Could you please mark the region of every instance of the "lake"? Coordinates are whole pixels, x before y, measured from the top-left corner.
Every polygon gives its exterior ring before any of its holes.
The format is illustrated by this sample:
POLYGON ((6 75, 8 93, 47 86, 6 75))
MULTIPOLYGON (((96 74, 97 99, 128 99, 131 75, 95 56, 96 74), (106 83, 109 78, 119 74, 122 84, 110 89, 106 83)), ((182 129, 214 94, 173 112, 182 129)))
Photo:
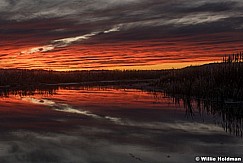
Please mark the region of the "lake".
POLYGON ((242 122, 242 118, 229 115, 225 112, 221 112, 216 109, 204 107, 202 110, 194 101, 190 101, 187 105, 181 100, 176 100, 160 92, 143 91, 138 89, 111 87, 89 87, 66 86, 56 89, 40 91, 36 90, 27 93, 22 91, 8 92, 0 97, 0 162, 12 163, 17 162, 34 162, 93 163, 103 162, 112 163, 137 163, 144 162, 148 163, 181 162, 194 162, 196 156, 202 156, 243 157, 242 122))

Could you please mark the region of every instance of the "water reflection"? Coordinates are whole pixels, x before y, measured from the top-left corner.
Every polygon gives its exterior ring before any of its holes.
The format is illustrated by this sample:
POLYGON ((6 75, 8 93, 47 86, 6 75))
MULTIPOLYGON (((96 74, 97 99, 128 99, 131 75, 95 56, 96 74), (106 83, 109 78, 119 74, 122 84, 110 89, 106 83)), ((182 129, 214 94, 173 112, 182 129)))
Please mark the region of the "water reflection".
POLYGON ((28 86, 24 87, 20 87, 22 88, 16 87, 17 88, 4 87, 0 88, 0 97, 9 97, 11 95, 26 96, 38 94, 41 95, 52 95, 56 93, 56 91, 60 89, 60 87, 58 86, 37 86, 39 87, 33 86, 28 86))
MULTIPOLYGON (((206 102, 189 99, 180 99, 172 98, 160 92, 151 92, 134 89, 130 89, 114 87, 107 87, 51 86, 53 87, 24 90, 14 90, 6 91, 0 100, 0 131, 2 131, 0 137, 0 162, 94 162, 106 162, 110 163, 115 162, 149 162, 153 163, 166 162, 193 162, 195 156, 202 155, 207 156, 211 155, 242 156, 243 143, 241 138, 225 133, 222 127, 215 125, 215 120, 226 122, 229 132, 229 119, 238 115, 236 111, 233 115, 222 116, 222 111, 213 108, 213 104, 207 107, 206 102)), ((224 115, 232 110, 224 108, 224 115)))
POLYGON ((127 105, 129 109, 136 108, 155 108, 164 107, 168 108, 168 106, 173 107, 179 107, 183 106, 186 118, 194 120, 197 115, 199 115, 202 121, 209 115, 213 117, 214 123, 221 125, 226 132, 239 136, 243 136, 243 127, 242 123, 243 119, 243 104, 235 102, 223 102, 197 99, 189 97, 184 97, 180 98, 176 97, 171 97, 168 95, 161 92, 149 92, 130 89, 121 89, 117 87, 91 86, 65 85, 62 86, 54 85, 34 87, 31 86, 23 88, 0 88, 0 97, 5 97, 18 96, 23 97, 27 96, 30 98, 20 98, 23 100, 42 105, 50 106, 55 109, 53 110, 66 112, 81 113, 85 115, 90 115, 98 117, 107 117, 107 119, 118 119, 111 116, 106 116, 101 112, 105 109, 111 109, 123 107, 123 110, 127 105), (68 99, 67 104, 58 103, 52 102, 50 105, 45 103, 49 99, 41 99, 40 97, 53 96, 57 94, 57 91, 62 100, 68 99), (89 107, 89 111, 76 110, 69 105, 80 107, 80 106, 89 107), (151 94, 154 99, 147 98, 147 94, 151 94), (91 113, 92 109, 96 111, 99 115, 91 113), (39 96, 39 99, 33 98, 33 97, 39 96), (103 109, 99 108, 103 107, 103 109))
POLYGON ((227 133, 233 134, 237 136, 243 136, 243 124, 242 126, 243 118, 243 103, 241 102, 232 102, 214 101, 207 99, 197 99, 189 97, 181 97, 183 98, 174 97, 173 100, 176 105, 183 103, 185 110, 186 108, 185 113, 188 118, 192 118, 192 120, 195 116, 195 113, 198 113, 204 120, 204 116, 211 115, 213 116, 216 124, 220 124, 227 133))

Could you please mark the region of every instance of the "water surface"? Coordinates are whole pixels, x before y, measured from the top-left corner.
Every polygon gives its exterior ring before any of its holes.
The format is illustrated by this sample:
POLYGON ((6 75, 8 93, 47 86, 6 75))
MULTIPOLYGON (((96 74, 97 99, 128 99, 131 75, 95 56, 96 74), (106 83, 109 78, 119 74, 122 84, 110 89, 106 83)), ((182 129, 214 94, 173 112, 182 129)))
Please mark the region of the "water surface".
MULTIPOLYGON (((106 162, 111 163, 146 162, 150 163, 173 162, 194 162, 195 156, 225 156, 242 157, 243 146, 243 142, 241 137, 233 132, 226 131, 225 124, 231 124, 229 118, 225 118, 221 113, 193 108, 189 108, 181 102, 176 105, 174 100, 162 93, 156 92, 148 92, 135 89, 129 89, 109 87, 77 87, 73 86, 60 88, 55 90, 35 91, 25 94, 16 92, 8 94, 0 98, 0 128, 1 132, 0 141, 0 162, 78 162, 85 163, 106 162)), ((241 121, 237 122, 230 128, 237 127, 242 134, 241 125, 241 121)))

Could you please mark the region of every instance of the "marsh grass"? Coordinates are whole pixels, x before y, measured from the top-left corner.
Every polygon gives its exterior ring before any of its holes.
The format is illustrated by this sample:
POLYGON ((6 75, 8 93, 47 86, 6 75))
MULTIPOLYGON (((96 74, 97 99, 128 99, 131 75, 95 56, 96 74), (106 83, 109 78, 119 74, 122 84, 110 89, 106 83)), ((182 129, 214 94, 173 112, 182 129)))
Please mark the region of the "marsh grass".
POLYGON ((195 97, 203 99, 210 99, 216 101, 243 101, 243 70, 242 53, 237 54, 233 56, 241 56, 236 59, 230 55, 226 60, 224 56, 223 62, 219 63, 215 63, 199 66, 192 66, 181 69, 176 70, 172 70, 166 75, 162 76, 158 82, 155 85, 162 87, 165 92, 169 94, 175 95, 179 95, 191 97, 195 97))

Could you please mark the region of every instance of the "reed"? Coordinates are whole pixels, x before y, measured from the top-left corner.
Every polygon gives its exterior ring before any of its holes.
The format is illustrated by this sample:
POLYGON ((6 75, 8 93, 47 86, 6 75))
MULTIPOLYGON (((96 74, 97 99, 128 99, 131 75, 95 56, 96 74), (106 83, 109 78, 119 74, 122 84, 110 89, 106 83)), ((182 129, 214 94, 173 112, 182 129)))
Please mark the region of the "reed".
POLYGON ((243 101, 243 53, 241 52, 237 54, 229 55, 228 57, 224 57, 222 63, 213 63, 205 65, 199 66, 192 66, 181 69, 172 70, 166 75, 162 76, 158 82, 155 85, 163 88, 164 91, 169 94, 175 95, 175 94, 183 96, 194 97, 205 99, 209 99, 219 101, 243 101))

